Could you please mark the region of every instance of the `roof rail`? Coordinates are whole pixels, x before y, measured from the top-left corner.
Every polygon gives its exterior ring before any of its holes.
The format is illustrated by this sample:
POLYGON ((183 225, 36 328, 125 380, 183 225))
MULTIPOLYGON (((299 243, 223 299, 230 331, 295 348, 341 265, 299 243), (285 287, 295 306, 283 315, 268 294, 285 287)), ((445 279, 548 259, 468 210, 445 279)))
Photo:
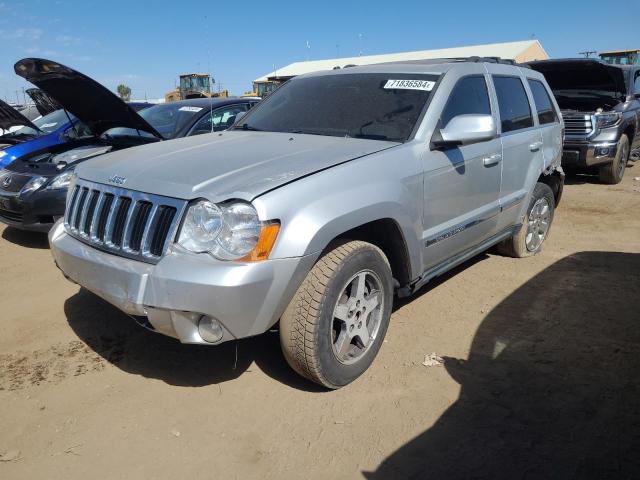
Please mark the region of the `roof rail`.
POLYGON ((390 62, 384 62, 381 64, 416 64, 427 65, 447 63, 459 63, 466 62, 483 63, 481 62, 489 63, 502 64, 516 66, 524 68, 530 68, 528 65, 514 61, 516 60, 508 59, 504 59, 500 57, 492 57, 470 56, 468 57, 445 57, 428 59, 414 60, 398 60, 390 62))
POLYGON ((500 57, 490 56, 485 57, 475 56, 471 56, 467 57, 459 57, 451 59, 455 61, 468 62, 473 62, 482 63, 480 62, 511 65, 529 68, 528 65, 521 64, 512 59, 504 59, 500 57))

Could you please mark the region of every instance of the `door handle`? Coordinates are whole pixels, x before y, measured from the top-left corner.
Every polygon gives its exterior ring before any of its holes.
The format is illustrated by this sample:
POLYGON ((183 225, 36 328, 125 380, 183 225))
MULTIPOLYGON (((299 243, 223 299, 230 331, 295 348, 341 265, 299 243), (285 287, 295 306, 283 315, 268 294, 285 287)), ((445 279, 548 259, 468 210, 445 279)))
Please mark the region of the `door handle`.
POLYGON ((490 156, 486 157, 483 158, 483 165, 486 167, 492 166, 498 164, 501 160, 503 155, 499 154, 495 154, 490 156))
POLYGON ((538 142, 531 143, 529 147, 531 152, 535 152, 539 151, 542 146, 542 142, 538 141, 538 142))

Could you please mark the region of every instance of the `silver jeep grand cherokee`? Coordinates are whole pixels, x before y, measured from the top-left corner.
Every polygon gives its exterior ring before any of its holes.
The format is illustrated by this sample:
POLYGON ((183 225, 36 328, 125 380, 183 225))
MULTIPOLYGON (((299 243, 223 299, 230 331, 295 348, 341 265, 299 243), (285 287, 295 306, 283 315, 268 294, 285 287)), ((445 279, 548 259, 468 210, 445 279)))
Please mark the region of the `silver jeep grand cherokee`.
POLYGON ((560 167, 563 125, 558 108, 541 73, 490 58, 356 67, 301 76, 290 81, 240 119, 232 130, 144 146, 109 154, 79 166, 69 191, 65 217, 50 231, 51 252, 64 275, 126 312, 148 328, 186 343, 215 344, 263 333, 278 323, 283 352, 289 364, 300 374, 331 389, 351 383, 368 368, 380 348, 389 323, 394 295, 408 296, 435 277, 496 244, 506 254, 521 258, 537 253, 548 234, 565 178, 560 167))

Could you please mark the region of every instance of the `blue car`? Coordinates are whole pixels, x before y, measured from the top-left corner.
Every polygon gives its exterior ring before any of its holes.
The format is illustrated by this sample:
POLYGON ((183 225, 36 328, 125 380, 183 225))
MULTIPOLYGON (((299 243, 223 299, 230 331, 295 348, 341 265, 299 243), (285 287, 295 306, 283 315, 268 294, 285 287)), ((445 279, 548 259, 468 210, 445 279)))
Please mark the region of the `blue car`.
MULTIPOLYGON (((29 159, 36 160, 39 155, 65 150, 69 148, 68 142, 72 142, 77 135, 73 127, 77 124, 77 119, 63 110, 59 109, 31 122, 25 117, 15 122, 23 127, 0 137, 0 168, 3 168, 18 159, 29 159)), ((18 125, 10 125, 6 123, 0 127, 5 130, 18 125)), ((0 109, 13 108, 1 101, 0 109)), ((21 114, 16 112, 17 116, 21 114)))

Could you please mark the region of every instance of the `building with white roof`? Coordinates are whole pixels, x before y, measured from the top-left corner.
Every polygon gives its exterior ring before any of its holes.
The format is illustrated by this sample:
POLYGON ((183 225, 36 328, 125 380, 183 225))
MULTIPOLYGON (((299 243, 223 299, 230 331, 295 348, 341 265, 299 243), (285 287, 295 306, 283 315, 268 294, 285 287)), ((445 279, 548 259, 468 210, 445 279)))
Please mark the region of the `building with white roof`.
POLYGON ((299 75, 312 72, 340 68, 350 65, 364 65, 393 62, 424 60, 440 58, 455 58, 476 56, 481 57, 499 57, 520 62, 548 59, 549 57, 538 40, 532 40, 448 48, 375 55, 371 55, 320 60, 296 62, 266 74, 254 80, 254 84, 263 84, 273 82, 282 82, 299 75))

